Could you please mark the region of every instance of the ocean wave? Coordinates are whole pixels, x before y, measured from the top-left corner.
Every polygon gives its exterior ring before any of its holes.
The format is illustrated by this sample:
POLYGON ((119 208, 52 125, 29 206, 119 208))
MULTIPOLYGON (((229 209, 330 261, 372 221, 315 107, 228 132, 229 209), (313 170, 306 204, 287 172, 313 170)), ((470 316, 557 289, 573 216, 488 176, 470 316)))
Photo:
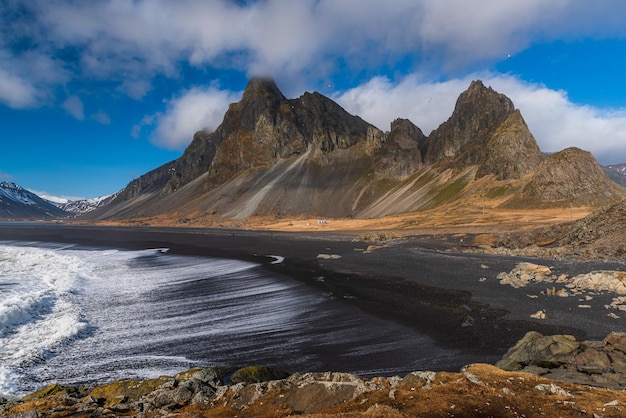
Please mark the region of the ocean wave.
POLYGON ((0 393, 10 393, 16 389, 15 376, 20 374, 20 370, 31 364, 45 361, 53 351, 86 329, 87 325, 81 317, 80 309, 75 300, 80 291, 79 284, 83 265, 78 258, 51 249, 4 244, 0 246, 0 281, 4 286, 3 296, 0 300, 0 393))

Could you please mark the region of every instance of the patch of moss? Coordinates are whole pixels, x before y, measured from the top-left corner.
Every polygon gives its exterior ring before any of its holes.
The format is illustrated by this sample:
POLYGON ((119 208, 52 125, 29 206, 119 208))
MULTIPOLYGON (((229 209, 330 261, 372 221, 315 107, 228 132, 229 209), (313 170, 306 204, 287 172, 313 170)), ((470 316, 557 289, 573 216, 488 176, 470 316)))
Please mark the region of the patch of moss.
POLYGON ((289 376, 288 374, 278 370, 276 370, 266 366, 250 366, 238 370, 230 377, 233 384, 244 382, 245 383, 257 383, 274 380, 283 379, 289 376))
POLYGON ((126 379, 113 382, 112 383, 95 387, 89 394, 97 399, 104 399, 108 400, 121 397, 126 397, 131 401, 135 401, 147 394, 155 390, 165 382, 172 379, 171 377, 158 377, 160 378, 152 379, 138 380, 126 379))
POLYGON ((507 185, 500 186, 491 188, 485 193, 486 197, 490 199, 496 199, 501 198, 512 192, 513 190, 512 186, 507 184, 507 185))

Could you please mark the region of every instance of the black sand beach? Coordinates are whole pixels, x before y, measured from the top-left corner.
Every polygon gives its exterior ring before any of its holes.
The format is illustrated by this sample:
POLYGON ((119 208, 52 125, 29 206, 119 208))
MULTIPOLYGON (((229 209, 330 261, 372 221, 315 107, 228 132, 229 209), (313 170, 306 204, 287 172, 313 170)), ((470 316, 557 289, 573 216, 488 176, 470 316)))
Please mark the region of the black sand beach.
MULTIPOLYGON (((410 326, 432 337, 441 345, 477 354, 477 361, 496 360, 528 331, 535 330, 545 334, 565 333, 574 335, 579 339, 603 339, 611 330, 625 330, 626 320, 609 318, 603 304, 611 298, 599 296, 589 303, 591 308, 581 309, 577 298, 540 297, 532 298, 528 294, 540 295, 541 284, 517 290, 500 284, 495 276, 502 271, 510 271, 519 261, 531 261, 552 266, 555 271, 571 274, 603 268, 624 269, 624 264, 579 263, 460 253, 452 251, 463 243, 425 237, 412 237, 395 240, 387 246, 371 252, 364 252, 369 243, 354 241, 354 233, 295 233, 240 230, 149 227, 114 227, 59 225, 0 225, 0 240, 57 242, 90 246, 132 249, 169 248, 171 253, 251 260, 265 264, 266 268, 303 282, 324 292, 331 292, 339 298, 372 314, 410 326), (548 314, 546 320, 530 320, 530 314, 542 309, 548 314), (284 257, 283 263, 272 264, 272 255, 284 257), (318 258, 321 253, 332 257, 318 258)), ((459 367, 451 364, 450 369, 459 367)))

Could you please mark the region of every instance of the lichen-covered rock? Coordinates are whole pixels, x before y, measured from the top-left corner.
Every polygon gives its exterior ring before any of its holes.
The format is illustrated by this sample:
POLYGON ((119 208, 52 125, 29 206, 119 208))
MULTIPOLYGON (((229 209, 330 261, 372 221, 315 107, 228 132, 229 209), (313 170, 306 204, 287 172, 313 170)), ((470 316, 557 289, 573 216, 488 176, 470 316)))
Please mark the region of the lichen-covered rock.
MULTIPOLYGON (((291 375, 287 379, 247 384, 242 382, 228 386, 219 385, 216 393, 209 395, 204 391, 216 383, 211 369, 194 369, 159 379, 160 385, 137 402, 132 400, 137 394, 127 380, 118 385, 110 384, 106 394, 118 393, 106 408, 101 401, 76 389, 76 396, 69 393, 45 396, 28 401, 0 401, 0 416, 23 418, 99 417, 108 418, 127 416, 140 417, 287 417, 303 414, 311 414, 315 416, 382 417, 442 416, 550 416, 573 417, 589 415, 586 411, 602 411, 602 416, 623 416, 622 405, 626 404, 626 392, 594 388, 566 383, 577 380, 588 385, 620 388, 623 375, 616 373, 579 372, 575 367, 536 370, 561 382, 526 373, 508 372, 487 364, 470 364, 458 372, 413 372, 403 377, 378 377, 367 379, 345 373, 308 373, 291 375), (130 390, 128 396, 119 393, 119 389, 126 387, 130 390), (187 391, 196 392, 190 400, 187 391)), ((618 350, 626 335, 613 334, 600 343, 580 343, 593 350, 611 350, 613 354, 622 352, 618 350)), ((142 384, 138 380, 134 386, 147 387, 156 383, 142 384)), ((591 357, 583 362, 588 365, 593 361, 591 357)), ((214 369, 218 376, 225 369, 214 369)))
POLYGON ((316 413, 324 409, 330 408, 353 399, 357 393, 357 384, 350 382, 316 382, 294 387, 285 394, 285 403, 297 413, 303 413, 307 414, 316 413))
POLYGON ((573 336, 567 335, 561 335, 545 336, 535 331, 529 332, 496 363, 496 366, 506 370, 521 370, 526 367, 531 365, 548 368, 553 368, 572 361, 580 345, 573 336))
POLYGON ((55 383, 41 389, 30 394, 25 396, 23 399, 27 401, 46 397, 54 395, 68 394, 72 394, 76 392, 76 389, 71 387, 65 386, 55 383))

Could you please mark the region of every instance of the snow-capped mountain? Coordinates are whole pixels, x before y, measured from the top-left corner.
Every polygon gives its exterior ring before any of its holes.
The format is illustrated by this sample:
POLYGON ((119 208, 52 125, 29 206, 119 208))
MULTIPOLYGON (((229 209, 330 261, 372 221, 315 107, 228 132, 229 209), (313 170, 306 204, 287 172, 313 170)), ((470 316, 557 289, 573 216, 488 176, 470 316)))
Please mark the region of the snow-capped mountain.
POLYGON ((44 199, 14 183, 10 182, 2 182, 0 185, 0 219, 10 220, 39 219, 49 219, 67 217, 69 213, 56 206, 52 203, 44 199))
POLYGON ((604 168, 607 173, 612 180, 626 187, 626 163, 622 163, 624 164, 619 164, 609 165, 604 168))
POLYGON ((80 214, 90 212, 106 204, 112 200, 116 197, 118 193, 114 194, 90 199, 86 199, 73 201, 69 201, 65 203, 55 203, 56 206, 65 211, 70 212, 76 214, 80 214))

